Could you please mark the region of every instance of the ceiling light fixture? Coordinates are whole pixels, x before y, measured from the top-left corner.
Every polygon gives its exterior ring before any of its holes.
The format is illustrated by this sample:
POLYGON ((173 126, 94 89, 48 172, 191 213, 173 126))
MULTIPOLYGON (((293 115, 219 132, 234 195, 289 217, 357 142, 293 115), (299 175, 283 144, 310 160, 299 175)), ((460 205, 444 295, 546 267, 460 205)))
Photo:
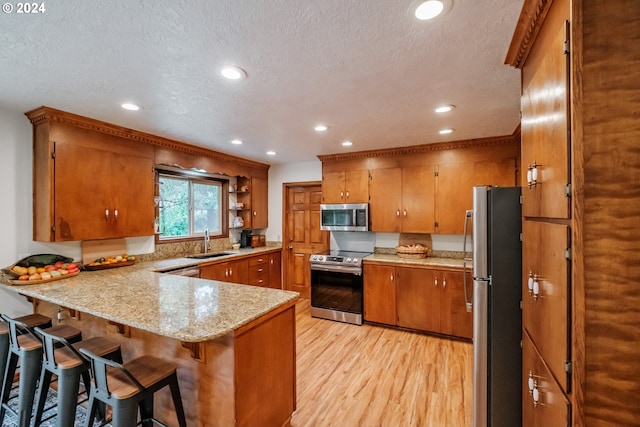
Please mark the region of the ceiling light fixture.
POLYGON ((243 141, 238 139, 235 139, 230 142, 235 145, 239 145, 243 144, 243 141))
POLYGON ((222 76, 230 80, 238 80, 246 78, 247 74, 244 70, 236 66, 223 66, 219 71, 222 76))
POLYGON ((445 8, 445 2, 442 0, 428 0, 423 2, 416 8, 415 13, 416 18, 420 20, 429 20, 441 15, 445 8))
POLYGON ((275 156, 276 154, 276 152, 274 151, 267 151, 266 154, 270 156, 275 156))
POLYGON ((315 126, 314 130, 318 132, 323 132, 327 130, 328 130, 328 126, 320 124, 315 126))
POLYGON ((453 105, 441 105, 441 106, 436 107, 434 111, 437 113, 444 113, 449 112, 455 108, 455 106, 453 105))
POLYGON ((345 146, 352 146, 353 144, 353 142, 351 141, 346 141, 342 142, 342 145, 345 146))
POLYGON ((443 129, 439 131, 439 134, 443 135, 450 134, 453 132, 453 129, 449 128, 447 129, 443 129))
POLYGON ((124 109, 131 111, 138 111, 142 109, 142 108, 140 105, 132 103, 124 103, 120 106, 124 109))

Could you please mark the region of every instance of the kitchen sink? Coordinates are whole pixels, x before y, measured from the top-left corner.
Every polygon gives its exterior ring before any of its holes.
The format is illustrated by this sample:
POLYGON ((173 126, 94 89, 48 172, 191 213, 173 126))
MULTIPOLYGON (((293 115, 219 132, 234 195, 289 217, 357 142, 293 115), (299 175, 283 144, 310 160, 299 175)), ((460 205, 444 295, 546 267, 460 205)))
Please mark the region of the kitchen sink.
POLYGON ((223 252, 220 252, 216 253, 203 253, 187 256, 187 258, 202 259, 212 258, 229 255, 232 255, 232 253, 223 252))

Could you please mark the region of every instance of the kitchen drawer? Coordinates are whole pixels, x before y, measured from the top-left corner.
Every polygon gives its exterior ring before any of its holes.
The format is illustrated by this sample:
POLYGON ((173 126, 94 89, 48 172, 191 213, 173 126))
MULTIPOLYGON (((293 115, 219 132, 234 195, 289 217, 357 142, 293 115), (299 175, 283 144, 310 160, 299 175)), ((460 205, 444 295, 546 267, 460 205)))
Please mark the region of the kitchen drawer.
POLYGON ((269 254, 265 254, 263 255, 259 255, 249 258, 249 267, 257 266, 262 265, 266 266, 268 262, 269 258, 269 254))
POLYGON ((564 427, 570 425, 571 407, 567 398, 547 368, 526 331, 523 335, 523 370, 522 374, 523 418, 523 427, 536 426, 564 427))
POLYGON ((569 227, 561 224, 524 220, 523 225, 523 263, 522 298, 523 328, 527 331, 552 373, 566 392, 570 392, 570 380, 565 370, 565 363, 570 358, 569 299, 569 262, 564 251, 569 247, 569 227), (533 289, 528 289, 531 282, 533 289))
POLYGON ((254 265, 249 267, 249 279, 248 284, 255 286, 262 286, 269 287, 269 268, 266 262, 262 264, 254 265))

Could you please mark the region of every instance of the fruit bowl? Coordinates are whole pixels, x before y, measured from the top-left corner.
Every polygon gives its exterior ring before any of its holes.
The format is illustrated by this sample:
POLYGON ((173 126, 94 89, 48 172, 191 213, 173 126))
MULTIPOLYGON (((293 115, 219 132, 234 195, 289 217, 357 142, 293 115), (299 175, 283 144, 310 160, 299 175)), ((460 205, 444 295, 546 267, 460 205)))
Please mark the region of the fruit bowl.
POLYGON ((125 254, 120 256, 99 258, 92 262, 87 264, 83 264, 83 269, 90 271, 94 271, 122 267, 132 265, 136 262, 135 256, 130 256, 125 254))
POLYGON ((3 271, 12 278, 8 283, 21 285, 32 284, 38 284, 56 280, 59 280, 77 275, 80 271, 78 265, 70 258, 54 254, 39 254, 29 256, 17 262, 12 266, 4 268, 3 271))

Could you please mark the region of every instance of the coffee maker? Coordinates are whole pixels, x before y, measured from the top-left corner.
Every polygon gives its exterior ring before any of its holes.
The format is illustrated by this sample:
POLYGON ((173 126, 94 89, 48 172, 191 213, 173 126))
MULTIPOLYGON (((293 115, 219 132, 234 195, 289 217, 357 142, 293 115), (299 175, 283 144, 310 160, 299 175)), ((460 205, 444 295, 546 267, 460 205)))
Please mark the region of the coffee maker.
POLYGON ((246 229, 241 231, 240 242, 240 246, 241 248, 250 247, 251 245, 251 230, 246 229))

